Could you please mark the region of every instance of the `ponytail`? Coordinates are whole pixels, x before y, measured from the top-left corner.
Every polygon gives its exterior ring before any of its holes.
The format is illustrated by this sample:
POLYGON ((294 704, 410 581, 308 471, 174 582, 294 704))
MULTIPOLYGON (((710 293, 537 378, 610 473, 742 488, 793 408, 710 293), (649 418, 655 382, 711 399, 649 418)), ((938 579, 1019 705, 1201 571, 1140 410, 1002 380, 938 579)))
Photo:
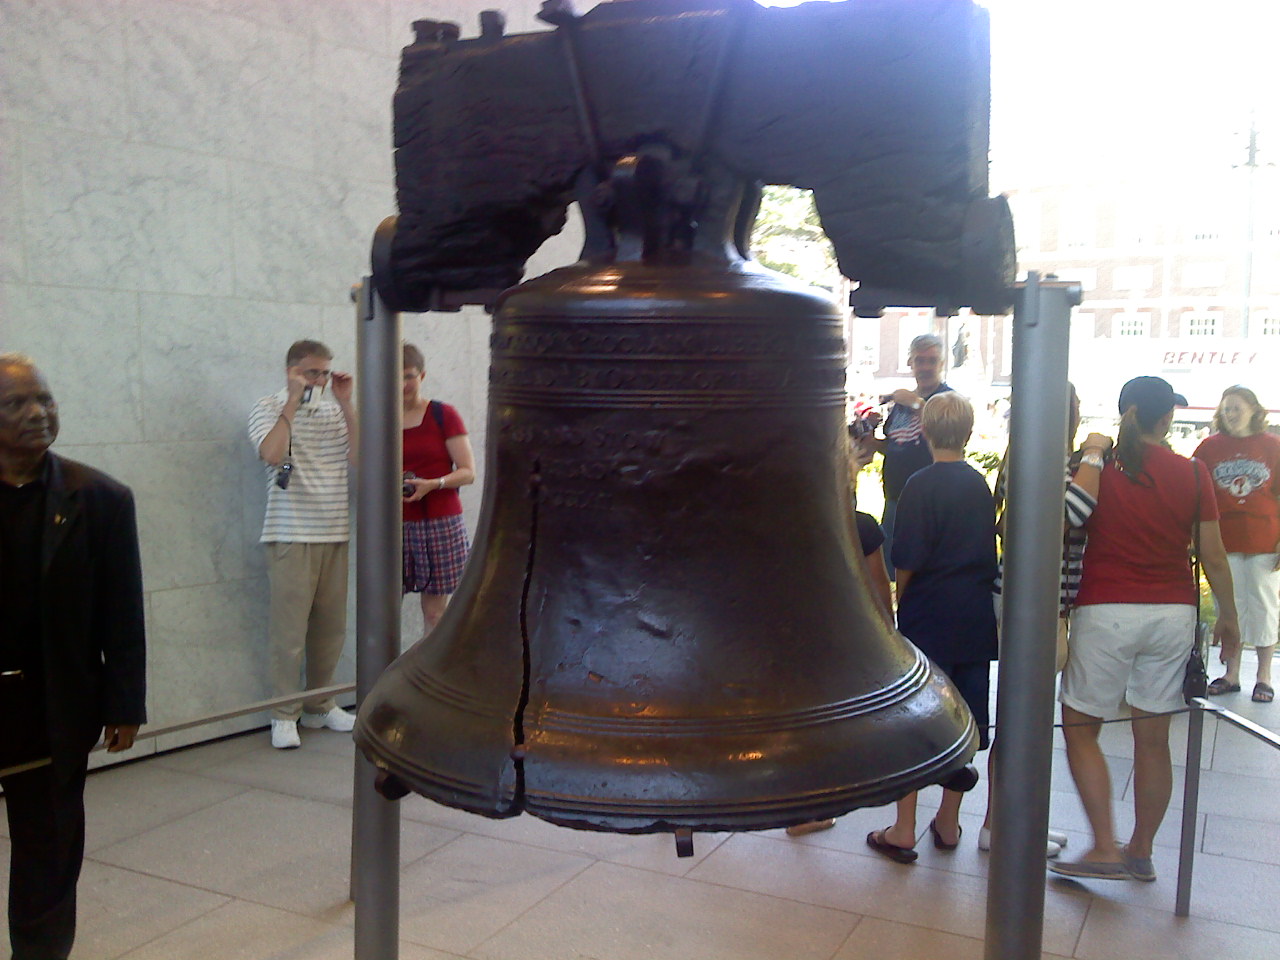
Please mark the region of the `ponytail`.
POLYGON ((1142 471, 1145 453, 1145 443, 1142 438, 1142 428, 1139 422, 1136 406, 1130 406, 1121 417, 1114 453, 1115 460, 1118 467, 1130 480, 1137 482, 1142 471))

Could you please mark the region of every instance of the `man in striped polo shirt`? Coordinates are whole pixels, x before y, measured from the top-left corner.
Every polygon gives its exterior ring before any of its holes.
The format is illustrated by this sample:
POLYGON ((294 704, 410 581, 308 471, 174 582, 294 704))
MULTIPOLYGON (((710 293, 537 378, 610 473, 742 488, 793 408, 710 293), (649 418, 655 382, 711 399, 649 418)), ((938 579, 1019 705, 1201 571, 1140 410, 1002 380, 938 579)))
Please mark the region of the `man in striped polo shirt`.
MULTIPOLYGON (((295 341, 286 354, 286 388, 255 403, 248 424, 250 440, 266 467, 267 503, 261 541, 265 545, 270 593, 269 623, 270 667, 274 697, 330 685, 345 641, 349 526, 348 468, 356 449, 356 419, 352 403, 353 381, 349 374, 331 370, 333 352, 318 340, 295 341), (305 654, 306 687, 301 682, 305 654)), ((354 727, 354 716, 338 707, 332 698, 320 698, 274 710, 271 728, 272 746, 283 749, 301 745, 296 725, 346 732, 354 727)))

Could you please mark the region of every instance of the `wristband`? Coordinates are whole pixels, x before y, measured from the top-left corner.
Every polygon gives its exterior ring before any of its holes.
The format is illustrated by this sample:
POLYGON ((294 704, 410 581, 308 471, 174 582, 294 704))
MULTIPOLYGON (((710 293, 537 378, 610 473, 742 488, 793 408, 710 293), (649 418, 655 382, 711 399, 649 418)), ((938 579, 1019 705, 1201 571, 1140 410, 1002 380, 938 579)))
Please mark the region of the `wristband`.
POLYGON ((1083 455, 1080 460, 1080 464, 1090 466, 1102 470, 1105 465, 1105 460, 1101 455, 1095 453, 1083 455))

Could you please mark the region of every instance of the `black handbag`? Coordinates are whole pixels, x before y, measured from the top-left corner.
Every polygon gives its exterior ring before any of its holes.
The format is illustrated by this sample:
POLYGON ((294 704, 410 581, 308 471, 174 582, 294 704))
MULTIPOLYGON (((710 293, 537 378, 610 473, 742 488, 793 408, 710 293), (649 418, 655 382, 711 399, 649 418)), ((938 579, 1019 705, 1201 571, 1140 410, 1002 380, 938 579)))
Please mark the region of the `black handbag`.
POLYGON ((1186 665, 1183 683, 1183 698, 1189 706, 1193 699, 1206 697, 1208 692, 1208 678, 1205 658, 1203 652, 1204 647, 1203 638, 1206 633, 1206 624, 1198 622, 1196 626, 1195 638, 1192 650, 1186 665))
POLYGON ((1200 560, 1199 523, 1200 485, 1198 463, 1193 457, 1191 461, 1196 485, 1195 509, 1193 523, 1193 537, 1194 551, 1192 563, 1193 581, 1197 595, 1197 620, 1194 631, 1191 651, 1185 669, 1182 691, 1185 702, 1190 705, 1193 699, 1206 697, 1208 692, 1208 677, 1206 664, 1207 640, 1207 627, 1201 615, 1200 590, 1200 560))

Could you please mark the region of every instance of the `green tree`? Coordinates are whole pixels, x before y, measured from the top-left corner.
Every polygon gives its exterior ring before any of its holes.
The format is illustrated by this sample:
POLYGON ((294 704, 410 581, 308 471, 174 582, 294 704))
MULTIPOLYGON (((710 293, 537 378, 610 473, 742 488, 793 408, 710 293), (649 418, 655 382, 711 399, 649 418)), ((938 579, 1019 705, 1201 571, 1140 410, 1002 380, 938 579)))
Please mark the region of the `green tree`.
POLYGON ((811 192, 787 186, 767 185, 763 190, 760 208, 753 230, 751 242, 753 256, 763 265, 814 286, 834 290, 840 279, 834 249, 822 229, 811 192))

